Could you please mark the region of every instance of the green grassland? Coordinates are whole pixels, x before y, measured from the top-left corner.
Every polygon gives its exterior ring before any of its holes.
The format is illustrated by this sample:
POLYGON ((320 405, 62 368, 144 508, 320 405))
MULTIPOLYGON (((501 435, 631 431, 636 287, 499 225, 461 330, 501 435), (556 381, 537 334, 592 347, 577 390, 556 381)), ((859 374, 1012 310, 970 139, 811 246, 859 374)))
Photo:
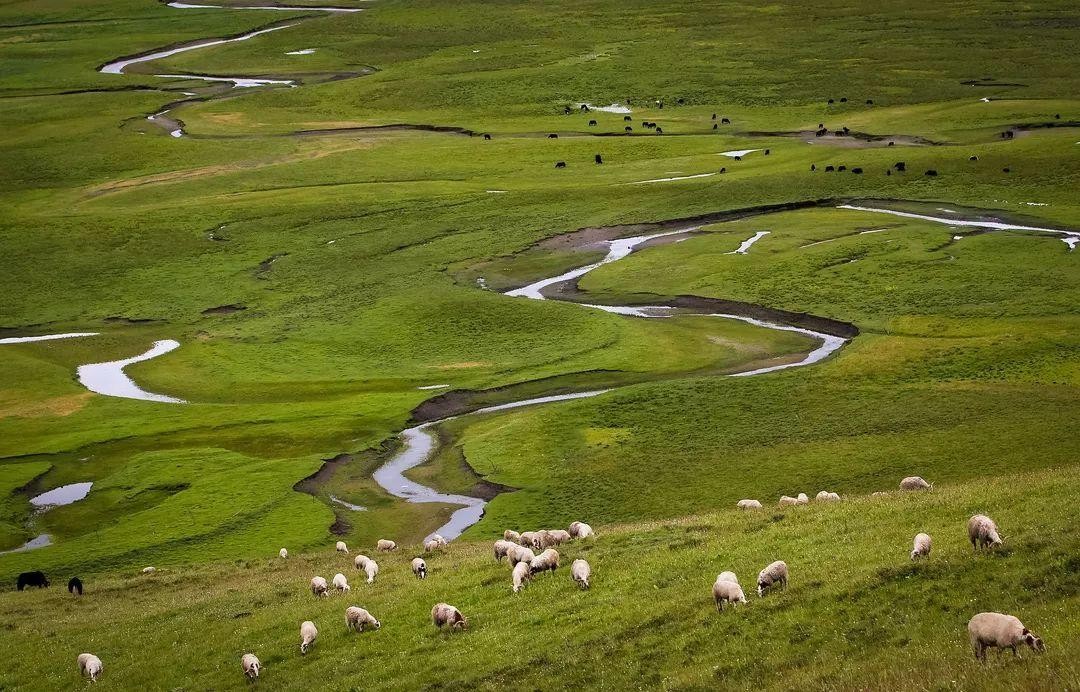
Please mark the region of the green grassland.
POLYGON ((64 607, 60 591, 1 595, 11 661, 0 687, 54 688, 75 682, 69 660, 88 647, 106 659, 106 683, 128 688, 241 684, 235 660, 244 648, 259 650, 275 687, 326 687, 351 662, 350 685, 379 666, 377 685, 769 687, 1074 687, 1079 673, 1065 653, 1080 635, 1065 614, 1075 607, 1078 549, 1067 508, 1075 496, 1080 377, 1080 257, 1052 234, 974 230, 833 207, 853 200, 943 216, 946 209, 1080 231, 1080 57, 1075 50, 1076 9, 1071 3, 915 2, 894 5, 658 2, 369 2, 356 14, 173 8, 147 0, 51 0, 0 7, 0 336, 97 331, 97 337, 0 346, 0 551, 47 532, 54 546, 0 556, 3 585, 24 569, 82 575, 99 595, 64 607), (392 556, 366 601, 388 626, 353 643, 328 623, 344 609, 302 597, 312 570, 335 571, 325 549, 338 535, 359 546, 387 536, 413 546, 455 508, 397 501, 370 479, 419 404, 447 390, 474 390, 476 405, 601 387, 617 389, 592 399, 453 420, 438 427, 443 449, 409 477, 448 492, 502 491, 422 585, 404 573, 408 555, 392 556), (860 334, 825 363, 746 379, 726 374, 799 359, 816 344, 804 336, 696 314, 643 321, 562 302, 506 298, 499 292, 597 260, 604 247, 550 242, 577 229, 640 224, 817 199, 822 206, 707 223, 688 240, 644 249, 584 277, 579 287, 592 303, 648 304, 681 294, 726 299, 854 323, 860 334), (486 564, 486 541, 508 527, 560 526, 578 518, 602 528, 603 539, 567 551, 596 558, 597 588, 578 595, 563 574, 512 600, 502 569, 486 564), (1048 640, 1045 658, 975 669, 964 646, 963 623, 978 608, 1012 609, 1048 640), (739 499, 831 489, 858 498, 916 472, 938 483, 932 495, 742 518, 726 511, 739 499), (788 555, 797 577, 790 592, 716 619, 707 595, 714 573, 733 565, 744 581, 775 556, 788 555), (158 339, 177 339, 181 348, 126 370, 142 388, 191 401, 179 406, 92 395, 75 380, 78 365, 136 356, 158 339), (104 62, 173 44, 242 33, 280 21, 293 27, 132 67, 123 76, 96 72, 104 62), (962 522, 977 509, 999 517, 1008 539, 1004 553, 974 560, 964 551, 962 522), (464 637, 437 637, 424 620, 437 599, 456 600, 477 625, 464 637), (298 86, 247 89, 153 76, 184 73, 296 79, 298 86), (34 515, 29 497, 81 480, 95 483, 86 500, 34 515), (942 536, 931 564, 908 568, 905 547, 921 528, 942 536), (326 639, 304 660, 293 641, 300 620, 316 615, 326 639), (626 102, 634 114, 562 112, 566 104, 626 102), (186 134, 175 139, 145 117, 181 99, 170 113, 186 134), (146 563, 161 566, 165 589, 131 576, 146 563), (882 139, 806 136, 820 124, 882 139), (410 128, 363 129, 397 124, 462 128, 494 138, 410 128), (176 653, 170 666, 139 666, 148 650, 176 653), (759 230, 771 232, 745 255, 726 255, 759 230), (298 560, 266 562, 284 544, 298 560), (504 666, 512 652, 528 651, 520 668, 504 666), (330 501, 330 495, 368 508, 356 513, 330 501), (736 162, 720 152, 759 149, 736 162))

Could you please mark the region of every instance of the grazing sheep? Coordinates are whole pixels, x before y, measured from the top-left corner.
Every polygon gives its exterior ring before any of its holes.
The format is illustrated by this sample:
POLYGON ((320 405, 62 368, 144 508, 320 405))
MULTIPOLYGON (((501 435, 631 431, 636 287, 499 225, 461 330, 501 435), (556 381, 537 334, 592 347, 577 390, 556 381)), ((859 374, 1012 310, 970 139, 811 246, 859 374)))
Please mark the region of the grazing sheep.
POLYGON ((147 566, 142 569, 142 573, 145 574, 152 574, 156 572, 156 568, 152 566, 147 566))
POLYGON ((316 576, 311 579, 310 588, 313 595, 321 597, 324 597, 328 595, 328 588, 326 580, 320 576, 316 576))
POLYGON ((571 578, 583 589, 589 589, 590 585, 589 580, 591 576, 591 568, 588 562, 583 559, 575 559, 571 565, 571 578))
POLYGON ((103 665, 99 657, 93 654, 87 653, 82 653, 77 658, 77 665, 80 673, 89 677, 91 681, 96 682, 97 677, 101 674, 103 665))
POLYGON ((515 546, 516 544, 508 540, 498 540, 494 542, 493 547, 494 558, 499 561, 506 556, 511 547, 515 546))
POLYGON ((424 542, 423 547, 425 552, 434 552, 438 550, 443 546, 437 541, 432 539, 424 542))
POLYGON ((247 653, 242 656, 241 661, 242 670, 248 678, 253 680, 259 678, 261 663, 255 655, 250 653, 247 653))
POLYGON ((287 559, 288 557, 288 553, 287 549, 283 547, 279 551, 279 557, 283 559, 287 559))
POLYGON ((559 565, 559 553, 551 547, 543 551, 540 555, 535 557, 530 563, 530 568, 533 574, 546 571, 555 571, 559 565))
POLYGON ((531 563, 535 556, 534 552, 529 548, 515 544, 508 549, 507 553, 508 561, 512 566, 522 562, 531 563))
POLYGON ((523 546, 532 546, 539 532, 533 531, 527 531, 520 534, 518 543, 523 546))
POLYGON ((919 490, 932 490, 932 485, 919 476, 912 476, 910 477, 905 477, 900 483, 900 489, 908 491, 919 490))
POLYGON ((343 553, 349 553, 346 543, 343 541, 337 541, 335 547, 336 552, 343 553))
POLYGON ((738 584, 739 582, 739 578, 735 576, 735 572, 722 572, 716 576, 716 581, 732 581, 738 584))
POLYGON ((802 505, 808 504, 809 500, 808 496, 804 493, 799 493, 797 497, 797 504, 802 505))
POLYGON ((300 627, 301 641, 300 650, 302 655, 306 654, 310 647, 314 645, 318 635, 318 631, 315 625, 312 621, 304 621, 300 627))
POLYGON ((722 578, 728 573, 724 573, 719 575, 714 583, 712 591, 717 612, 722 612, 724 603, 729 602, 734 606, 739 603, 747 603, 743 590, 737 581, 722 578))
POLYGON ((373 560, 368 559, 363 568, 367 578, 366 583, 373 583, 379 571, 379 565, 373 560))
POLYGON ((987 648, 994 647, 1000 650, 1011 649, 1015 657, 1019 657, 1017 647, 1025 643, 1037 653, 1045 652, 1045 646, 1040 638, 1024 626, 1018 618, 1010 615, 994 612, 983 612, 972 617, 968 624, 969 637, 976 659, 985 662, 987 648))
POLYGON ((504 531, 503 538, 504 540, 519 544, 523 543, 521 534, 515 531, 508 529, 504 531))
POLYGON ((434 533, 428 540, 437 544, 440 548, 448 546, 448 541, 438 533, 434 533))
POLYGON ((512 571, 512 592, 517 594, 532 577, 530 566, 528 562, 519 562, 514 567, 512 571))
POLYGON ((930 535, 923 533, 918 533, 915 537, 913 543, 913 549, 910 555, 912 562, 920 557, 928 558, 931 550, 932 541, 930 535))
POLYGON ((365 609, 355 606, 351 606, 346 609, 346 621, 347 627, 350 631, 363 632, 366 625, 377 630, 381 627, 381 623, 375 618, 365 609))
POLYGON ((594 537, 595 533, 591 526, 583 522, 575 521, 570 524, 568 528, 568 532, 572 538, 579 538, 594 537))
POLYGON ((427 571, 426 562, 421 558, 417 557, 412 560, 411 564, 411 568, 415 576, 420 579, 425 579, 427 571))
POLYGON ((79 596, 83 595, 83 585, 80 579, 76 576, 71 578, 68 583, 68 590, 72 595, 79 596))
POLYGON ((352 560, 353 566, 357 569, 364 569, 364 565, 371 561, 371 558, 366 555, 358 555, 352 560))
POLYGON ((560 529, 545 532, 545 547, 562 544, 568 542, 572 539, 572 535, 567 531, 560 529))
POLYGON ((764 591, 778 582, 785 591, 788 580, 788 567, 784 561, 775 561, 762 570, 758 576, 757 585, 757 589, 759 597, 763 597, 764 591))
POLYGON ((342 573, 336 573, 332 580, 332 584, 334 588, 343 593, 348 593, 351 589, 346 578, 342 573))
POLYGON ((974 515, 969 519, 968 526, 968 534, 973 547, 976 551, 980 548, 994 548, 1003 544, 994 521, 985 515, 974 515))
POLYGON ((432 607, 431 613, 433 622, 439 629, 448 624, 452 630, 467 628, 467 620, 456 607, 450 605, 445 603, 439 603, 432 607))
POLYGON ((535 532, 532 543, 532 548, 537 551, 542 550, 562 542, 560 539, 564 537, 569 540, 569 533, 561 530, 553 531, 544 529, 539 531, 535 532))
POLYGON ((755 509, 761 509, 762 505, 760 501, 753 499, 743 499, 738 502, 737 505, 738 508, 746 510, 755 509))
POLYGON ((783 495, 779 500, 778 505, 782 507, 787 506, 793 506, 799 504, 797 499, 789 496, 783 495))
POLYGON ((394 541, 385 539, 381 539, 377 541, 377 551, 382 552, 391 552, 397 549, 397 545, 394 541))
POLYGON ((840 501, 840 497, 837 493, 828 491, 821 491, 816 496, 815 500, 819 501, 828 502, 833 502, 840 501))

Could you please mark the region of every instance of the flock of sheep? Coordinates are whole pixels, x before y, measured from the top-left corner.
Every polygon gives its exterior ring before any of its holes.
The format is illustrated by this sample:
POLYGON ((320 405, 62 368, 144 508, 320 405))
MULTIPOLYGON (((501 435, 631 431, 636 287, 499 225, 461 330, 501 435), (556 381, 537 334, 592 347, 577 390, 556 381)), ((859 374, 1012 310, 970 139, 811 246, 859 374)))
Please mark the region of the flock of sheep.
MULTIPOLYGON (((518 594, 537 574, 558 569, 561 557, 555 547, 575 539, 596 537, 592 527, 576 520, 566 529, 528 531, 520 533, 509 529, 492 546, 496 562, 506 559, 511 568, 511 591, 518 594)), ((1018 657, 1017 648, 1025 644, 1038 653, 1046 650, 1042 640, 1012 615, 985 611, 972 617, 968 625, 970 642, 977 660, 985 661, 987 648, 1009 649, 1018 657)), ((723 613, 725 604, 746 604, 747 600, 735 572, 725 571, 718 575, 711 588, 716 610, 723 613)), ((974 549, 992 549, 1001 545, 1002 540, 994 521, 982 514, 971 517, 968 523, 968 537, 974 549)), ((786 590, 789 577, 788 564, 778 559, 762 569, 757 576, 757 591, 759 598, 776 586, 786 590)), ((431 610, 432 623, 439 628, 448 627, 452 631, 467 629, 468 620, 455 606, 439 602, 431 610)), ((345 610, 345 626, 351 631, 378 630, 382 623, 363 607, 351 606, 345 610)), ((329 583, 321 576, 312 577, 310 584, 311 594, 320 598, 329 596, 330 592, 349 593, 351 589, 346 576, 339 571, 329 583)), ((84 652, 77 658, 78 670, 95 681, 103 669, 100 657, 84 652)), ((585 559, 575 559, 571 566, 571 577, 583 590, 590 587, 591 567, 585 559)), ((306 619, 300 626, 300 653, 305 655, 317 641, 318 630, 314 622, 306 619)), ((360 553, 352 560, 356 569, 365 573, 367 583, 373 583, 380 570, 376 561, 360 553)), ((919 533, 914 538, 911 560, 928 559, 932 543, 929 534, 919 533)), ((241 658, 241 670, 250 679, 259 678, 261 663, 254 653, 245 653, 241 658)), ((901 490, 931 490, 933 485, 918 477, 907 477, 900 482, 901 490)), ((427 553, 443 550, 449 543, 436 533, 422 545, 427 553)), ((427 577, 427 562, 420 556, 411 560, 411 571, 419 580, 427 577)), ((781 496, 779 506, 803 505, 811 502, 806 494, 800 493, 797 497, 781 496)), ((377 552, 388 553, 397 550, 398 544, 382 538, 376 545, 377 552)), ((815 497, 818 502, 840 502, 840 495, 823 490, 815 497)), ((762 503, 756 500, 744 499, 736 504, 741 509, 762 509, 762 503)), ((346 542, 337 541, 335 551, 349 554, 346 542)), ((283 548, 278 552, 282 559, 288 559, 288 550, 283 548)), ((154 568, 148 567, 142 571, 150 574, 154 568)), ((887 495, 876 491, 875 496, 887 495)))

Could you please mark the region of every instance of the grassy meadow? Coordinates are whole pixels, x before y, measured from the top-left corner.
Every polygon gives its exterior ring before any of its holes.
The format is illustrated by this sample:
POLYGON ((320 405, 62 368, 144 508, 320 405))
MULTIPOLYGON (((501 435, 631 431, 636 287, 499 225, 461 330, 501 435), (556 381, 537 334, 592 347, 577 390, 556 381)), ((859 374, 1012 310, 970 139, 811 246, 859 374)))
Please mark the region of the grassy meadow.
POLYGON ((1080 672, 1065 653, 1080 642, 1075 620, 1080 552, 1068 508, 1076 498, 1080 388, 1080 256, 1051 232, 989 231, 835 207, 848 203, 1080 231, 1080 67, 1074 3, 947 2, 770 4, 587 0, 583 2, 372 0, 355 13, 172 7, 148 0, 49 0, 0 6, 0 338, 87 330, 97 336, 0 346, 0 552, 47 533, 50 547, 0 554, 0 634, 11 654, 0 688, 51 689, 75 685, 74 655, 92 649, 106 661, 102 684, 124 688, 239 687, 238 656, 251 648, 264 660, 266 684, 282 688, 479 686, 1058 689, 1080 685, 1080 672), (501 292, 599 260, 607 249, 589 238, 640 235, 645 224, 818 200, 818 206, 705 223, 687 239, 642 249, 581 279, 578 300, 627 306, 696 295, 851 322, 860 333, 824 363, 748 378, 727 375, 799 359, 817 345, 809 337, 701 314, 641 320, 563 302, 506 298, 501 292), (456 508, 397 500, 371 480, 425 400, 467 390, 476 406, 609 386, 600 397, 457 419, 438 426, 441 450, 408 477, 446 492, 494 494, 484 514, 418 584, 406 570, 416 545, 456 508), (504 568, 490 564, 489 541, 508 527, 562 526, 580 518, 601 537, 568 547, 563 562, 588 554, 598 583, 578 594, 563 571, 512 597, 504 568), (404 545, 372 587, 354 584, 353 598, 385 620, 381 632, 345 638, 342 598, 314 603, 305 592, 310 575, 343 569, 327 549, 338 537, 364 547, 385 536, 404 545), (962 626, 979 608, 1012 611, 1047 640, 1047 655, 974 666, 962 626), (180 341, 179 349, 125 369, 141 388, 190 401, 179 406, 92 394, 75 379, 78 365, 134 357, 162 338, 180 341), (718 618, 708 598, 715 573, 734 567, 749 592, 756 570, 780 556, 793 566, 792 590, 718 618), (120 57, 281 24, 288 28, 103 74, 97 68, 120 57), (977 510, 999 519, 1007 545, 993 556, 970 556, 962 523, 977 510), (453 601, 474 619, 470 633, 440 636, 426 620, 435 600, 453 601), (67 483, 95 482, 84 501, 38 513, 29 498, 67 483), (778 495, 835 490, 850 502, 774 512, 778 495), (936 482, 930 495, 868 500, 912 473, 936 482), (248 88, 160 74, 287 79, 296 84, 248 88), (296 628, 312 617, 324 632, 314 654, 299 658, 296 628), (906 557, 917 530, 935 535, 934 559, 913 567, 906 557), (9 594, 20 571, 44 569, 53 589, 9 594), (744 496, 762 499, 767 511, 745 517, 729 510, 744 496), (630 103, 631 115, 576 109, 579 103, 630 103), (73 605, 61 587, 78 573, 89 594, 73 605), (183 137, 146 118, 169 106, 183 137), (730 253, 758 231, 769 231, 746 255, 730 253), (146 655, 169 651, 169 666, 144 666, 146 655), (820 125, 857 136, 813 136, 820 125))

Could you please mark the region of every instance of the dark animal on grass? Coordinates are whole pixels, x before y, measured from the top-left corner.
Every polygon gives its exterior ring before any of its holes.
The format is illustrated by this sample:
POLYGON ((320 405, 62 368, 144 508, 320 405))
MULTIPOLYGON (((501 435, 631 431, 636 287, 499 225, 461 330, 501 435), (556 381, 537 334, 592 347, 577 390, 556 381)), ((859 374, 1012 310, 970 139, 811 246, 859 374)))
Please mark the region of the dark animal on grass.
POLYGON ((824 136, 827 134, 828 130, 826 128, 822 128, 818 130, 817 130, 815 134, 815 136, 820 137, 824 136))
POLYGON ((862 174, 864 170, 860 167, 853 167, 850 171, 854 174, 862 174))
POLYGON ((825 128, 824 123, 819 123, 818 128, 825 128))
POLYGON ((567 115, 571 114, 572 113, 572 109, 568 106, 564 107, 564 114, 567 115))
POLYGON ((18 576, 17 583, 17 590, 21 591, 28 586, 36 586, 40 588, 48 587, 50 583, 43 572, 39 571, 23 572, 18 576))
POLYGON ((740 156, 736 156, 734 157, 733 157, 735 161, 741 161, 742 159, 742 157, 740 156))
POLYGON ((596 164, 602 164, 603 162, 601 154, 597 153, 594 157, 594 160, 596 164))
POLYGON ((682 98, 678 98, 677 100, 677 104, 681 105, 684 104, 684 99, 682 98))
POLYGON ((658 100, 657 105, 659 109, 663 109, 664 105, 662 101, 659 101, 658 100))
POLYGON ((558 134, 552 133, 551 133, 546 136, 550 139, 556 139, 558 138, 558 134))
POLYGON ((969 157, 969 161, 978 161, 979 159, 977 155, 973 155, 969 157))
POLYGON ((834 99, 830 99, 832 98, 828 99, 828 104, 833 104, 835 103, 834 99))
POLYGON ((846 171, 847 169, 846 165, 841 165, 836 169, 839 171, 846 171))
POLYGON ((891 176, 892 172, 891 168, 886 170, 886 175, 889 176, 891 176))
POLYGON ((624 119, 623 117, 624 122, 628 122, 632 121, 632 117, 629 115, 624 115, 624 119))
POLYGON ((595 126, 597 125, 597 121, 595 120, 590 120, 588 123, 589 126, 595 126))
POLYGON ((842 130, 845 135, 849 134, 850 131, 848 127, 846 126, 845 125, 842 129, 842 130))
POLYGON ((891 147, 895 145, 895 142, 893 141, 889 141, 888 144, 889 147, 891 147))
POLYGON ((662 135, 663 133, 663 132, 662 128, 658 127, 656 127, 655 130, 656 134, 658 134, 662 135))
POLYGON ((898 162, 896 162, 893 167, 895 169, 902 172, 906 170, 906 163, 902 161, 898 162))
POLYGON ((583 112, 589 112, 590 110, 587 104, 581 104, 580 109, 583 112))
POLYGON ((767 156, 771 154, 770 149, 765 149, 764 151, 764 155, 767 156))
POLYGON ((715 113, 713 113, 711 117, 711 119, 715 121, 717 118, 717 114, 715 113))
POLYGON ((827 165, 824 170, 826 171, 824 172, 832 172, 835 170, 833 165, 827 165))
POLYGON ((924 175, 931 177, 937 176, 938 174, 936 170, 932 169, 927 169, 929 170, 925 171, 924 175))
POLYGON ((726 118, 722 118, 721 123, 722 124, 731 124, 731 120, 730 119, 725 117, 726 118))
POLYGON ((845 103, 849 100, 845 97, 842 97, 840 100, 841 103, 845 103))
POLYGON ((624 129, 624 131, 628 133, 632 132, 632 127, 630 126, 626 126, 624 129))
POLYGON ((726 167, 722 167, 719 172, 723 174, 724 173, 726 173, 726 167))
POLYGON ((867 99, 865 103, 867 104, 865 105, 873 105, 873 103, 874 103, 872 99, 867 99))
POLYGON ((816 171, 816 164, 811 164, 810 170, 813 172, 816 171))
POLYGON ((83 585, 80 579, 76 576, 71 578, 68 583, 68 591, 73 595, 81 596, 83 592, 83 585))
POLYGON ((1010 173, 1010 170, 1012 170, 1008 167, 1006 167, 1002 169, 1003 173, 1010 173))
POLYGON ((487 141, 492 139, 491 135, 489 134, 484 134, 483 137, 483 139, 487 141))
POLYGON ((566 163, 563 161, 559 161, 555 163, 555 168, 557 169, 566 167, 566 163))
POLYGON ((1056 119, 1054 120, 1060 120, 1061 117, 1060 114, 1055 114, 1054 118, 1056 119))
POLYGON ((713 130, 717 130, 718 128, 718 124, 714 123, 712 127, 713 130))

